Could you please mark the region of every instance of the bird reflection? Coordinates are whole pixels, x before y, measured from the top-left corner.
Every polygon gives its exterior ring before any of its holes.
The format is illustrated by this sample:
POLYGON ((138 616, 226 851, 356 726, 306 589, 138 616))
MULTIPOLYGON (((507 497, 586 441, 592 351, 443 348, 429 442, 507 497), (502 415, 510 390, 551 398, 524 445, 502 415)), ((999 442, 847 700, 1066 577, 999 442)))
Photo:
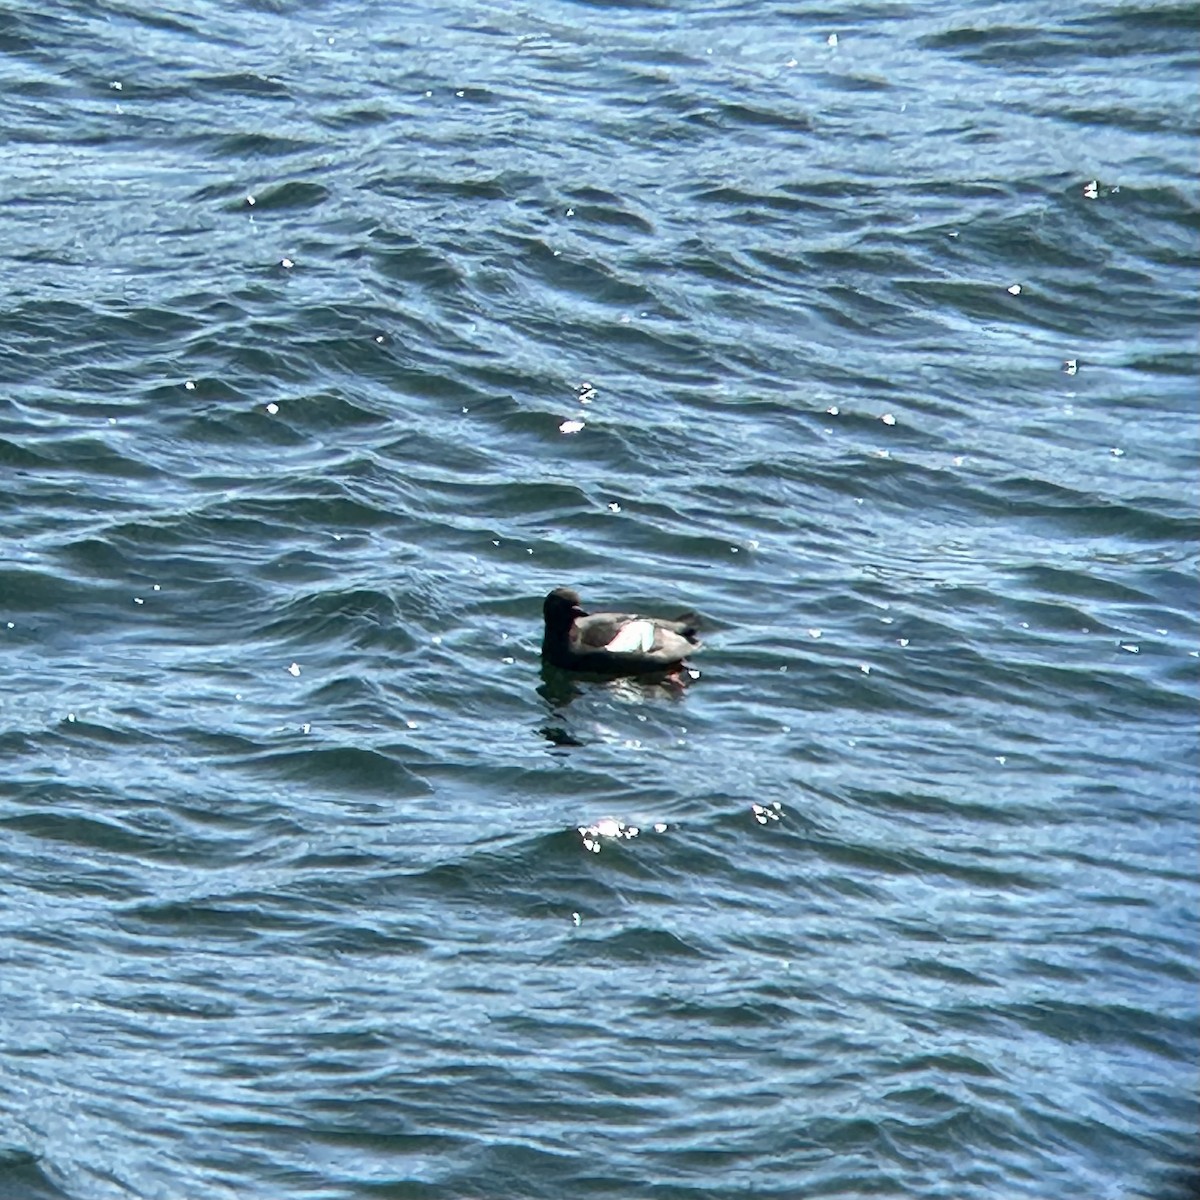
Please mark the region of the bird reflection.
POLYGON ((611 678, 602 676, 579 675, 544 663, 541 669, 542 682, 536 691, 549 705, 552 722, 539 728, 537 732, 556 748, 587 745, 572 732, 566 710, 577 699, 590 691, 602 691, 618 701, 629 704, 675 702, 682 699, 688 688, 687 679, 674 675, 611 678))

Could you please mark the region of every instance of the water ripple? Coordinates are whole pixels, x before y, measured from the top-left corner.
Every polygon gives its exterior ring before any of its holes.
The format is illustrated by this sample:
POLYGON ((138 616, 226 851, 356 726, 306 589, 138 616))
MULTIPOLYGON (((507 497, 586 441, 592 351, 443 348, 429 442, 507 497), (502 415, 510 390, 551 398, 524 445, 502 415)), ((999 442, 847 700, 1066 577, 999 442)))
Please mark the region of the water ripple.
POLYGON ((1197 559, 1194 282, 1200 247, 1194 156, 1195 5, 1044 13, 874 4, 846 14, 733 0, 682 15, 656 3, 579 3, 550 9, 238 10, 188 0, 152 14, 117 4, 0 13, 11 152, 0 348, 4 561, 0 568, 0 856, 10 888, 1 930, 11 982, 0 1019, 10 1060, 0 1192, 24 1197, 742 1195, 1182 1195, 1195 1122, 1197 559), (699 613, 707 645, 688 688, 568 680, 539 666, 541 596, 564 583, 596 605, 699 613))

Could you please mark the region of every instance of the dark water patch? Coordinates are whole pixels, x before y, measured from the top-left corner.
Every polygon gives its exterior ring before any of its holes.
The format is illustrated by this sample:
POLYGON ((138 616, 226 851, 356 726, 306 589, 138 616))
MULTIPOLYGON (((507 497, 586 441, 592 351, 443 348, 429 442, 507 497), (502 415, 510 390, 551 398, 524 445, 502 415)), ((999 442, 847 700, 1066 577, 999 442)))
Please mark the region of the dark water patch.
POLYGON ((428 794, 428 789, 390 754, 374 749, 342 746, 298 749, 261 749, 240 759, 236 764, 253 777, 274 779, 295 786, 329 794, 370 795, 399 802, 428 794))
MULTIPOLYGON (((397 620, 397 605, 392 597, 379 592, 362 589, 340 593, 323 593, 293 598, 263 629, 263 636, 280 639, 304 637, 321 638, 331 635, 344 635, 351 629, 367 630, 395 624, 397 620)), ((399 644, 411 648, 413 640, 401 630, 396 630, 389 646, 395 651, 398 638, 405 639, 399 644)))
POLYGON ((693 960, 710 957, 710 952, 697 939, 660 928, 630 928, 607 934, 589 933, 573 942, 563 953, 565 960, 638 963, 669 961, 673 959, 693 960))
POLYGON ((210 150, 212 157, 219 160, 240 161, 251 164, 260 159, 272 159, 308 155, 319 150, 319 141, 302 139, 275 133, 239 133, 207 134, 197 138, 202 148, 210 150))
POLYGON ((316 209, 330 199, 329 189, 321 184, 309 181, 291 180, 274 187, 259 190, 254 193, 254 209, 256 213, 277 210, 316 209))
POLYGON ((0 1181, 15 1200, 64 1200, 72 1194, 61 1189, 39 1164, 42 1155, 21 1146, 7 1146, 0 1149, 0 1181))
POLYGON ((281 80, 258 74, 246 72, 239 72, 195 77, 191 82, 192 89, 200 94, 210 93, 222 96, 235 95, 280 99, 290 98, 292 94, 291 88, 281 80))
POLYGON ((969 495, 980 511, 993 512, 1003 511, 1011 517, 1052 518, 1056 529, 1069 536, 1111 538, 1140 543, 1186 544, 1195 542, 1200 532, 1200 518, 1181 507, 1171 515, 1133 507, 1079 491, 1045 479, 1026 476, 990 479, 987 491, 973 490, 969 495))
POLYGON ((463 286, 464 280, 449 254, 440 253, 410 237, 379 230, 372 236, 373 261, 377 270, 386 278, 415 284, 438 292, 455 290, 463 286))
POLYGON ((280 910, 280 897, 273 894, 249 892, 226 898, 224 903, 189 902, 143 903, 127 906, 119 919, 130 930, 141 926, 159 930, 192 931, 196 934, 231 944, 276 933, 300 932, 311 926, 312 916, 296 915, 280 910))
MULTIPOLYGON (((13 615, 21 613, 56 612, 66 607, 91 603, 94 599, 94 589, 88 582, 65 579, 59 574, 22 567, 0 570, 0 592, 6 612, 13 615)), ((97 563, 97 556, 90 551, 97 547, 105 551, 99 561, 111 566, 122 561, 102 543, 85 543, 76 549, 81 550, 80 560, 87 570, 97 563)))
POLYGON ((390 112, 384 105, 372 105, 368 103, 353 106, 334 113, 322 113, 318 119, 323 127, 336 131, 361 130, 389 124, 393 118, 390 112))
MULTIPOLYGON (((611 204, 592 204, 576 201, 572 209, 572 222, 581 225, 590 225, 597 231, 618 231, 622 234, 653 235, 655 231, 653 226, 642 217, 624 210, 618 200, 611 204)), ((611 233, 613 243, 624 245, 627 239, 617 233, 611 233)))
POLYGON ((207 1022, 232 1017, 235 1011, 232 1005, 204 997, 189 997, 150 991, 132 990, 112 1007, 134 1016, 143 1015, 147 1017, 202 1021, 207 1022))
POLYGON ((753 105, 735 102, 727 102, 720 105, 718 112, 725 121, 751 128, 758 127, 783 130, 792 133, 809 133, 813 129, 808 115, 790 114, 753 105))
POLYGON ((608 308, 644 306, 655 302, 652 294, 622 272, 595 260, 558 253, 541 239, 513 238, 513 246, 519 270, 532 279, 543 283, 558 295, 608 308))
POLYGON ((990 24, 986 19, 979 25, 948 30, 921 39, 930 49, 950 51, 986 66, 1008 69, 1034 68, 1065 70, 1108 58, 1120 58, 1132 54, 1177 58, 1178 42, 1161 36, 1191 25, 1195 9, 1186 5, 1168 5, 1147 14, 1119 10, 1066 22, 1053 30, 1037 26, 990 24))

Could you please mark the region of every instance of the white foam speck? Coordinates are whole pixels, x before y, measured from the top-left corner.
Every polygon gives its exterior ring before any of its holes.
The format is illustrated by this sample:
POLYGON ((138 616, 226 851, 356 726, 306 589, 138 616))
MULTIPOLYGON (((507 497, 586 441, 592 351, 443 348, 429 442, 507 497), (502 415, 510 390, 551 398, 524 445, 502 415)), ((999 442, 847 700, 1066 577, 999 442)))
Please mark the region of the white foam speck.
POLYGON ((576 827, 583 840, 584 846, 593 853, 599 853, 601 846, 601 839, 631 839, 638 836, 640 831, 637 826, 629 825, 615 818, 607 817, 589 825, 576 827))

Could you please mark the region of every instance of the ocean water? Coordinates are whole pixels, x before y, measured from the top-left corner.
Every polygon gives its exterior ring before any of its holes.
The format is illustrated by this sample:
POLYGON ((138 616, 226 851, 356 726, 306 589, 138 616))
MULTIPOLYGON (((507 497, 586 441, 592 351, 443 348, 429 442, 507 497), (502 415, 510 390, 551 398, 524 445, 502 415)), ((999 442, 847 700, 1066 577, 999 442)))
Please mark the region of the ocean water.
POLYGON ((5 168, 0 220, 0 1200, 469 1200, 893 1197, 897 1200, 1153 1200, 1190 1194, 1200 1079, 1198 449, 1200 3, 681 3, 562 0, 472 4, 8 0, 0 13, 5 168), (571 680, 540 667, 541 597, 565 583, 598 607, 701 615, 706 643, 687 687, 571 680))

